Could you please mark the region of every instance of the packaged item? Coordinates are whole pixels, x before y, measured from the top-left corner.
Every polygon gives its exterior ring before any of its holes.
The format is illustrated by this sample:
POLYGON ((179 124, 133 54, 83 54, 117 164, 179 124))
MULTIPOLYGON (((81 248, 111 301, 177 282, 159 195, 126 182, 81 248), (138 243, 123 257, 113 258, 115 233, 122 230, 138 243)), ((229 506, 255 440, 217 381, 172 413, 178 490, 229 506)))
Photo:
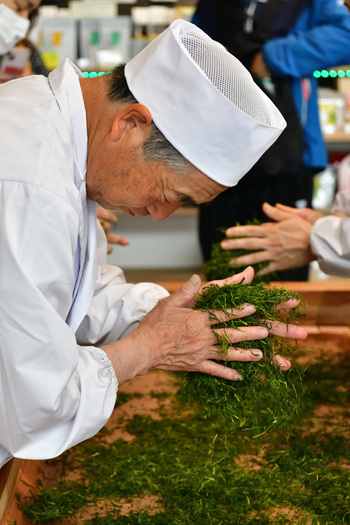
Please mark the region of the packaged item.
POLYGON ((14 48, 5 54, 2 58, 0 66, 0 72, 10 74, 16 77, 22 75, 24 71, 29 60, 30 54, 30 50, 27 48, 14 48))
POLYGON ((318 99, 319 111, 321 128, 324 134, 331 134, 343 128, 344 116, 345 104, 344 95, 332 89, 320 89, 318 99))

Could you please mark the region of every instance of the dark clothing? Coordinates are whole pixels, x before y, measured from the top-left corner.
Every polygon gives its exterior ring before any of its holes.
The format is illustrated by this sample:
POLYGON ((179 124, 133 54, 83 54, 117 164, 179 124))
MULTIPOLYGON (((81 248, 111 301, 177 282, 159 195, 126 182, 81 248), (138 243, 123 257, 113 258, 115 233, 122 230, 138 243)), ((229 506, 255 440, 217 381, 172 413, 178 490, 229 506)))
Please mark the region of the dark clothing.
POLYGON ((285 36, 295 24, 301 13, 310 0, 270 0, 266 3, 256 0, 199 0, 193 21, 197 25, 213 38, 221 43, 249 69, 252 60, 255 54, 261 50, 263 44, 268 40, 285 36))
MULTIPOLYGON (((213 244, 222 240, 224 236, 221 228, 236 225, 237 220, 241 225, 258 218, 262 223, 268 220, 262 210, 263 203, 268 202, 273 205, 279 202, 293 207, 300 193, 311 196, 315 169, 302 167, 298 183, 291 177, 277 177, 267 183, 265 177, 255 177, 253 182, 248 173, 235 187, 227 189, 211 202, 200 206, 199 223, 199 238, 204 260, 209 260, 213 244)), ((308 279, 308 268, 304 267, 279 273, 279 279, 289 281, 303 281, 308 279)), ((310 200, 306 205, 310 208, 310 200)))
POLYGON ((46 67, 41 57, 39 52, 32 42, 28 39, 24 39, 23 43, 26 47, 30 49, 30 57, 31 69, 33 74, 43 75, 47 77, 49 77, 48 76, 50 72, 46 67))
MULTIPOLYGON (((226 228, 237 223, 243 224, 256 218, 263 221, 267 220, 260 208, 265 201, 273 205, 278 202, 292 206, 311 206, 314 174, 326 167, 327 156, 318 118, 317 95, 317 84, 312 75, 314 69, 321 69, 347 62, 350 57, 348 42, 350 37, 350 17, 345 7, 337 5, 334 0, 243 0, 199 0, 193 21, 213 38, 219 41, 249 69, 253 57, 260 51, 271 72, 274 92, 267 91, 260 79, 254 79, 272 99, 287 121, 287 127, 273 146, 263 156, 237 186, 220 194, 211 204, 200 207, 200 241, 204 260, 209 260, 212 244, 223 238, 218 229, 226 228)), ((296 269, 294 279, 292 277, 293 270, 288 275, 290 280, 303 280, 307 277, 307 269, 296 269)))

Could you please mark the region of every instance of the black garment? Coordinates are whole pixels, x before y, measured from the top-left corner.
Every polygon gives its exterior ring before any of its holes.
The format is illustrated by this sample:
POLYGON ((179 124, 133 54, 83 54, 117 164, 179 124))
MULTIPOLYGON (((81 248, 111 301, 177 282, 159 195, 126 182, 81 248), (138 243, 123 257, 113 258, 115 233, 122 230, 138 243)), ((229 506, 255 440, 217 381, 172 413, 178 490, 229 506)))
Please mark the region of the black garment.
MULTIPOLYGON (((265 2, 258 0, 199 0, 196 13, 202 20, 210 15, 215 18, 217 27, 215 33, 216 38, 249 69, 251 62, 255 55, 261 48, 265 41, 287 35, 310 0, 269 0, 265 2), (202 8, 206 11, 201 15, 202 8)), ((206 31, 205 27, 201 28, 206 31)))
MULTIPOLYGON (((259 166, 254 166, 254 177, 249 173, 234 187, 223 192, 211 202, 200 206, 199 221, 199 236, 203 257, 205 261, 209 260, 213 244, 221 241, 225 236, 221 229, 233 226, 238 222, 244 224, 255 219, 265 223, 269 220, 262 211, 262 206, 265 201, 272 205, 279 203, 294 207, 297 200, 306 199, 306 206, 311 207, 313 184, 313 178, 317 170, 302 167, 298 177, 283 176, 267 178, 262 175, 259 177, 257 173, 259 166)), ((308 277, 308 267, 302 267, 278 273, 280 280, 285 281, 305 281, 308 277)))
POLYGON ((43 75, 47 77, 48 76, 50 71, 47 69, 41 57, 39 52, 36 48, 34 44, 28 39, 25 39, 22 41, 25 46, 30 49, 30 57, 31 69, 33 74, 43 75))
MULTIPOLYGON (((271 204, 281 203, 295 207, 297 201, 303 200, 306 205, 311 206, 313 180, 309 169, 303 167, 302 159, 304 148, 303 131, 290 89, 290 82, 288 77, 279 78, 273 77, 274 92, 267 91, 259 79, 254 79, 257 83, 273 101, 287 121, 287 127, 272 146, 234 188, 227 190, 221 194, 211 204, 200 206, 199 231, 200 242, 204 261, 209 260, 212 245, 223 238, 223 234, 218 231, 239 223, 244 224, 255 219, 266 222, 267 218, 263 213, 261 207, 264 202, 271 204)), ((309 0, 269 0, 265 3, 253 0, 199 0, 195 17, 201 21, 200 28, 214 32, 211 36, 219 41, 249 69, 252 60, 257 52, 261 51, 264 42, 270 39, 286 35, 296 22, 309 0)), ((288 280, 307 280, 308 268, 288 271, 288 280)))

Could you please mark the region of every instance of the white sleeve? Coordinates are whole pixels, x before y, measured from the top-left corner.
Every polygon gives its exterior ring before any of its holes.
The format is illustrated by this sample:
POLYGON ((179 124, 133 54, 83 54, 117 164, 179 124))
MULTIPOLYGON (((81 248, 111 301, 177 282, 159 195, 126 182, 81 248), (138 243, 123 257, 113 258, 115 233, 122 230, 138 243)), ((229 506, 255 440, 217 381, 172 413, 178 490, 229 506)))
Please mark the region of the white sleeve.
POLYGON ((310 237, 311 241, 311 246, 313 253, 317 256, 320 267, 326 274, 335 275, 346 277, 350 277, 350 218, 344 218, 331 215, 317 219, 312 229, 310 237))
POLYGON ((336 213, 337 211, 341 211, 345 213, 350 216, 350 190, 343 190, 338 192, 337 191, 334 202, 332 206, 332 213, 336 213))
POLYGON ((77 330, 77 338, 80 344, 106 344, 117 340, 125 336, 133 330, 150 310, 162 299, 170 295, 165 289, 158 285, 151 283, 130 284, 126 282, 123 271, 118 267, 106 264, 107 245, 105 233, 97 220, 97 278, 94 295, 87 314, 77 330))
POLYGON ((0 311, 0 450, 4 449, 16 457, 31 459, 44 459, 57 456, 65 450, 97 433, 109 418, 115 404, 117 383, 114 371, 105 353, 98 348, 78 345, 75 335, 65 321, 71 306, 74 283, 74 255, 77 243, 78 219, 76 211, 66 201, 30 184, 3 181, 0 185, 0 287, 1 292, 0 311))

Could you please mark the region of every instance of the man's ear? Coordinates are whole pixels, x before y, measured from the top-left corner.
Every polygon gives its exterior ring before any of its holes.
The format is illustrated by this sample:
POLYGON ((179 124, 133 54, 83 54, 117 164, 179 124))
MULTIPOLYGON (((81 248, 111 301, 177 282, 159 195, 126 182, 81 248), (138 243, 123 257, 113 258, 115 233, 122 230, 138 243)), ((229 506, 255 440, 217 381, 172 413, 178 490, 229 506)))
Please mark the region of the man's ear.
POLYGON ((115 117, 112 124, 111 135, 111 141, 119 141, 125 133, 134 128, 136 128, 146 137, 149 135, 152 119, 150 112, 144 105, 138 103, 134 104, 130 104, 119 113, 115 117))

